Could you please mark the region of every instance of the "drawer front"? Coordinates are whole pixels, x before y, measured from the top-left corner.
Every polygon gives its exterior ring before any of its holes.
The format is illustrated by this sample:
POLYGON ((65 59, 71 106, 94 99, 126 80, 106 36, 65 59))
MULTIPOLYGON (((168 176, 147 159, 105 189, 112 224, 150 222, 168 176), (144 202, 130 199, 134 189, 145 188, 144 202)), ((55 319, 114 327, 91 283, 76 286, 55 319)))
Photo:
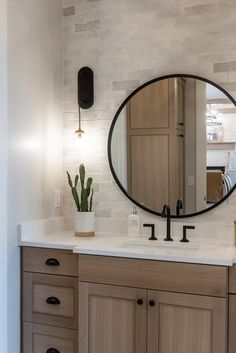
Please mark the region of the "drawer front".
POLYGON ((72 251, 53 249, 46 249, 38 248, 24 247, 22 250, 22 263, 23 271, 52 274, 60 275, 73 276, 78 276, 78 255, 73 253, 72 251))
POLYGON ((229 292, 232 293, 236 294, 236 265, 235 265, 229 268, 229 292))
POLYGON ((25 272, 23 276, 23 311, 24 321, 28 321, 63 327, 77 328, 77 305, 78 299, 77 297, 78 293, 77 289, 78 285, 77 278, 60 276, 38 274, 25 272))
POLYGON ((215 266, 168 262, 147 260, 121 258, 115 257, 79 255, 79 277, 80 281, 118 285, 141 288, 178 292, 182 293, 195 294, 222 297, 226 297, 228 289, 228 275, 227 268, 222 266, 215 266))
POLYGON ((42 313, 52 315, 56 315, 68 317, 73 317, 74 299, 74 288, 66 288, 58 286, 45 285, 45 284, 32 283, 32 301, 33 303, 32 307, 32 311, 36 313, 42 313))
POLYGON ((77 331, 50 326, 48 326, 32 323, 24 323, 23 330, 23 353, 78 353, 77 344, 77 331))

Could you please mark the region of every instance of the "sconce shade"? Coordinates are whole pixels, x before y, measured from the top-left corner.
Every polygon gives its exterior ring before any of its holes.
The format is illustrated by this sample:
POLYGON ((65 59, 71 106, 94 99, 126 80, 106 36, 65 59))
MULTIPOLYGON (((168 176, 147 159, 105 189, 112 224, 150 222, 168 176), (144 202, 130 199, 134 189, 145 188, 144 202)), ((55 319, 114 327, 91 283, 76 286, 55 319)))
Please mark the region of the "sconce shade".
POLYGON ((92 107, 94 103, 94 77, 92 69, 88 67, 84 67, 79 70, 78 77, 78 105, 83 109, 88 109, 92 107))

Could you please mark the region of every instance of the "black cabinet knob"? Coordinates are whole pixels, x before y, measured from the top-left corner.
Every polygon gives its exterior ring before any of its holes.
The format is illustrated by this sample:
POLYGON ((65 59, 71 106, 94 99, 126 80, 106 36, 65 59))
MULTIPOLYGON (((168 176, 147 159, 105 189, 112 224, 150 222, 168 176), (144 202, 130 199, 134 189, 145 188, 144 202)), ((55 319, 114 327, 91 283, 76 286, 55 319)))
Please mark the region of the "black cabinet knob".
POLYGON ((155 305, 155 301, 154 300, 150 300, 149 302, 149 306, 154 307, 155 305))
POLYGON ((60 300, 58 298, 54 297, 49 297, 46 299, 46 303, 52 305, 59 305, 60 304, 60 300))
POLYGON ((46 260, 45 264, 48 266, 59 266, 60 264, 58 260, 54 258, 50 258, 46 260))
POLYGON ((138 305, 143 305, 143 299, 138 299, 137 302, 138 305))
POLYGON ((46 353, 60 353, 57 349, 53 348, 49 348, 46 353))

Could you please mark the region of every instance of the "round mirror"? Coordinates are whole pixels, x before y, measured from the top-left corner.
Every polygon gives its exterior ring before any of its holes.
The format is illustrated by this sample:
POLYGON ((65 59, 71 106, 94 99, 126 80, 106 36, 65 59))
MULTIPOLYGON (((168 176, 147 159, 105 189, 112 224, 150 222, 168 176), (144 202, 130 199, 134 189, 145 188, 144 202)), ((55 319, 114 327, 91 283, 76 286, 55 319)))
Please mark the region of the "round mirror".
POLYGON ((170 206, 172 217, 187 217, 200 214, 217 206, 231 194, 236 184, 236 102, 224 89, 209 80, 192 75, 168 75, 155 79, 138 88, 125 100, 118 110, 113 120, 109 134, 108 145, 108 154, 111 171, 118 185, 128 198, 145 210, 159 216, 165 203, 170 206))

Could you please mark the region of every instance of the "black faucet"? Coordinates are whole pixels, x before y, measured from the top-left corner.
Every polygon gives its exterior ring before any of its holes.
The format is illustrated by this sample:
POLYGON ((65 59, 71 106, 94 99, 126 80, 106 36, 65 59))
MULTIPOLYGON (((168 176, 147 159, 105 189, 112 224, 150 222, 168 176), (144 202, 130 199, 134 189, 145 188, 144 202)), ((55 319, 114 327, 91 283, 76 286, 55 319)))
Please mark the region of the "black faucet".
POLYGON ((171 214, 170 207, 168 205, 164 205, 163 207, 162 214, 161 213, 162 218, 166 218, 167 220, 167 234, 165 239, 163 240, 166 241, 173 241, 173 239, 171 237, 171 214))
POLYGON ((184 225, 183 228, 183 236, 181 240, 179 241, 182 242, 189 242, 189 240, 187 238, 187 233, 186 235, 187 229, 195 229, 195 226, 190 226, 184 225))
POLYGON ((151 229, 151 236, 147 239, 152 240, 157 240, 156 236, 155 235, 155 225, 153 224, 149 224, 145 223, 144 225, 143 223, 143 227, 150 227, 151 229))
POLYGON ((179 216, 180 216, 180 210, 184 209, 183 208, 183 201, 180 199, 177 200, 176 209, 176 215, 179 216))

